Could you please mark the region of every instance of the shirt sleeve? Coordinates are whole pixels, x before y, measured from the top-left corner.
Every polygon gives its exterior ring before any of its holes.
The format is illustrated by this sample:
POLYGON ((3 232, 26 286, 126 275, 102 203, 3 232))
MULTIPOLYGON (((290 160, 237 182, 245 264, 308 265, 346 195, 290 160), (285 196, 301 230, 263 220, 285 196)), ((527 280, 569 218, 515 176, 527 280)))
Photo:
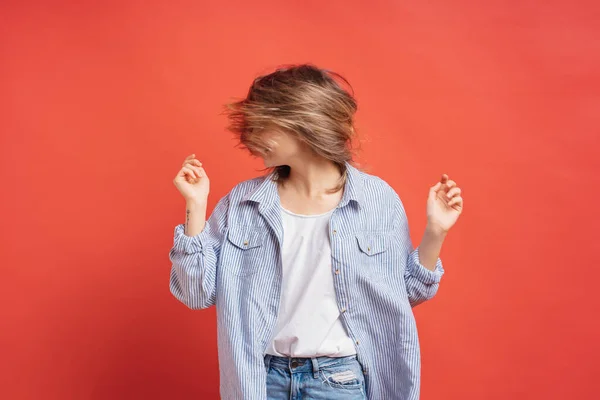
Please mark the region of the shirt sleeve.
POLYGON ((229 206, 229 194, 220 199, 207 221, 202 231, 194 236, 187 236, 184 232, 185 224, 178 224, 174 230, 174 242, 169 254, 169 258, 172 264, 170 276, 170 291, 177 299, 192 309, 202 309, 207 308, 215 304, 216 296, 216 276, 221 246, 227 227, 227 217, 229 206))
POLYGON ((418 246, 415 250, 412 244, 407 217, 403 204, 395 190, 394 193, 395 200, 394 205, 395 226, 396 235, 400 242, 403 249, 403 253, 406 258, 406 267, 404 273, 404 278, 409 301, 412 307, 414 307, 434 297, 438 290, 441 278, 444 273, 444 268, 441 260, 438 256, 434 270, 430 270, 420 263, 418 246))

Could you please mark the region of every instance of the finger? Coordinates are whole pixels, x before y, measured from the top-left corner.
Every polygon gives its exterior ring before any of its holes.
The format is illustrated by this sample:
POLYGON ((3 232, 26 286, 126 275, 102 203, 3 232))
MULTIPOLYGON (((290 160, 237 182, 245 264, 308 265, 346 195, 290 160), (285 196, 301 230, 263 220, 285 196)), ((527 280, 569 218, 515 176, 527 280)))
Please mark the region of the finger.
POLYGON ((186 176, 194 180, 198 178, 196 174, 191 168, 187 167, 183 167, 181 171, 183 176, 186 176))
POLYGON ((200 172, 200 176, 204 178, 207 178, 207 175, 205 169, 202 167, 198 167, 198 168, 200 172))
POLYGON ((185 165, 187 162, 195 157, 195 154, 192 154, 190 155, 185 158, 183 164, 182 162, 182 166, 186 166, 185 165))
POLYGON ((449 189, 455 186, 456 186, 456 182, 452 180, 448 180, 446 183, 447 190, 448 189, 449 189))
POLYGON ((442 187, 442 183, 441 182, 437 182, 434 186, 430 187, 430 191, 435 192, 433 193, 437 193, 438 190, 442 187))
POLYGON ((190 165, 187 167, 193 169, 196 174, 196 176, 200 178, 204 176, 206 176, 205 175, 204 171, 202 167, 192 166, 190 165))
POLYGON ((446 183, 448 179, 448 175, 446 174, 442 174, 440 181, 442 184, 446 183))
POLYGON ((457 195, 462 193, 461 189, 458 187, 454 187, 447 192, 446 197, 450 199, 451 198, 457 195))
POLYGON ((191 160, 186 160, 182 165, 182 166, 186 166, 186 164, 189 164, 198 166, 202 166, 202 164, 199 160, 195 159, 189 159, 191 160))
POLYGON ((441 184, 439 181, 437 184, 431 187, 430 187, 428 195, 428 200, 432 200, 436 198, 438 195, 439 191, 441 188, 441 184))
POLYGON ((188 167, 183 167, 181 171, 182 171, 182 175, 187 175, 193 179, 199 178, 194 170, 188 167))
POLYGON ((462 207, 463 205, 463 199, 461 196, 457 196, 453 198, 448 202, 448 206, 451 206, 458 205, 462 207))

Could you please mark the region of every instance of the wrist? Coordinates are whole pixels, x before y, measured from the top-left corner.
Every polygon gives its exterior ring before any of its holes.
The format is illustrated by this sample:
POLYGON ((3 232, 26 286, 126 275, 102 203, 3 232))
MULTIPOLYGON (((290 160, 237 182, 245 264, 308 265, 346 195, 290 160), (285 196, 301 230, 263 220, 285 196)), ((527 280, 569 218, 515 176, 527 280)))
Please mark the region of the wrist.
POLYGON ((432 223, 428 223, 426 227, 426 232, 427 232, 434 235, 435 236, 443 238, 447 235, 448 231, 448 230, 436 224, 432 223))
POLYGON ((206 200, 202 200, 188 199, 190 200, 186 200, 186 209, 195 210, 202 209, 206 209, 207 205, 207 201, 206 200))

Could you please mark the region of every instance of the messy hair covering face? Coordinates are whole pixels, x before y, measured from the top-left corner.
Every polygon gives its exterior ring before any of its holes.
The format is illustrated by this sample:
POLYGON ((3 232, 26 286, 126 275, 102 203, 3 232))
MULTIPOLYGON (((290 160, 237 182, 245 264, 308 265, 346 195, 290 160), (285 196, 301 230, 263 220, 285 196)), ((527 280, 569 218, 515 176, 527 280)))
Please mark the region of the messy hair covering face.
MULTIPOLYGON (((333 191, 341 190, 346 180, 345 161, 352 161, 354 129, 354 116, 357 110, 357 103, 353 96, 340 85, 337 80, 344 83, 352 90, 348 81, 338 73, 309 64, 281 66, 269 74, 257 77, 250 86, 246 99, 226 104, 225 111, 230 123, 226 128, 239 138, 238 146, 248 150, 252 155, 262 157, 270 146, 267 140, 260 135, 261 131, 268 129, 278 130, 291 134, 304 143, 316 154, 335 163, 342 173, 341 181, 333 191)), ((290 168, 284 165, 275 167, 274 178, 278 181, 283 181, 289 176, 290 168)))

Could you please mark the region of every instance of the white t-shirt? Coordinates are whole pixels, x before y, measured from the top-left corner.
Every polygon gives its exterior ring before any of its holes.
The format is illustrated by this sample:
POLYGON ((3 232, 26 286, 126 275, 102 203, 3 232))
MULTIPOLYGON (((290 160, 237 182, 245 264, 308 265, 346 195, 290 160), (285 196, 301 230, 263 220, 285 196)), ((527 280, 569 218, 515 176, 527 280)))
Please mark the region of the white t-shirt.
POLYGON ((320 356, 339 357, 356 354, 354 344, 341 321, 334 288, 330 241, 328 233, 330 217, 334 210, 318 215, 302 215, 294 213, 281 207, 284 235, 282 254, 283 268, 283 275, 280 307, 274 336, 266 351, 267 354, 289 357, 316 357, 320 356))

